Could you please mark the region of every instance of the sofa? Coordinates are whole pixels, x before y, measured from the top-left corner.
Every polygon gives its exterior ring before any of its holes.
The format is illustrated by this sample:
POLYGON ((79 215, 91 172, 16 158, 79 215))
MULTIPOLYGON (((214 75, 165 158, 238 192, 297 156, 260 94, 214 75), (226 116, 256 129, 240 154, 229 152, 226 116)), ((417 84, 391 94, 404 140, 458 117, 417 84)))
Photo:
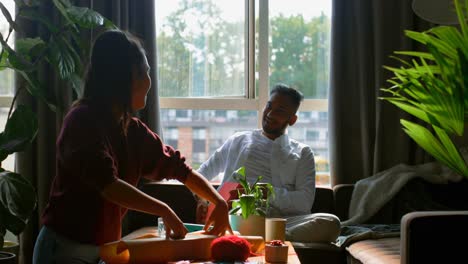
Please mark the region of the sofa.
MULTIPOLYGON (((466 243, 462 243, 468 236, 468 179, 458 183, 440 184, 432 184, 416 178, 410 181, 388 202, 362 225, 400 225, 398 235, 388 237, 358 240, 345 246, 325 243, 306 243, 292 242, 301 263, 375 263, 376 258, 381 263, 432 263, 438 259, 443 263, 452 263, 448 260, 459 259, 468 260, 462 249, 466 243), (449 249, 442 250, 442 246, 449 245, 449 249), (431 261, 427 262, 428 257, 431 261)), ((183 221, 194 223, 196 218, 196 202, 191 192, 183 185, 175 183, 147 183, 140 187, 144 192, 169 204, 183 221)), ((343 221, 347 219, 350 201, 354 188, 354 184, 341 184, 331 188, 317 187, 315 201, 311 213, 322 212, 335 214, 343 221)), ((131 212, 127 216, 125 230, 129 232, 144 226, 156 225, 156 217, 136 212, 131 212)))
MULTIPOLYGON (((376 232, 373 235, 376 239, 365 239, 355 242, 340 249, 345 258, 347 263, 452 263, 467 262, 468 258, 462 249, 468 234, 468 180, 463 180, 455 183, 439 184, 430 183, 419 178, 415 178, 407 182, 397 194, 361 226, 398 226, 399 232, 395 235, 386 236, 376 232)), ((348 219, 349 206, 354 187, 353 183, 344 185, 338 185, 333 188, 335 203, 335 213, 342 221, 348 219)))

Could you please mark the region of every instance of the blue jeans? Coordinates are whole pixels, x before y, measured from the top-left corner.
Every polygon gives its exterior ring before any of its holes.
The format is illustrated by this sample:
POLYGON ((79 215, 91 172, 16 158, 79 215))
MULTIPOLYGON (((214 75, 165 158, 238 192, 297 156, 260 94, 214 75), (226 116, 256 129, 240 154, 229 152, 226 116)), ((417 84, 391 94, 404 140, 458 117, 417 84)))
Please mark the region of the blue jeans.
POLYGON ((96 264, 100 262, 99 257, 99 246, 88 244, 83 244, 73 241, 58 234, 51 229, 45 226, 43 226, 37 238, 34 249, 33 258, 33 264, 63 264, 67 263, 74 264, 96 264))

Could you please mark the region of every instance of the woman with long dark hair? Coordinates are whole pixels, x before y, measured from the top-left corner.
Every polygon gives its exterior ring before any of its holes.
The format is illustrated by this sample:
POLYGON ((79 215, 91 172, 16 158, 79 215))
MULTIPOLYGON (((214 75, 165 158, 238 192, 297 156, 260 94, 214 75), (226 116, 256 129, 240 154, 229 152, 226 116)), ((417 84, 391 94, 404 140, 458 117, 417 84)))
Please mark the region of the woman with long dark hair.
POLYGON ((74 104, 64 120, 61 132, 57 140, 56 174, 51 189, 49 202, 42 215, 43 226, 37 239, 34 251, 33 263, 97 263, 99 259, 99 245, 120 239, 122 220, 128 209, 139 211, 160 216, 164 219, 167 234, 175 238, 183 238, 187 232, 182 222, 168 205, 143 193, 135 187, 141 176, 151 180, 176 179, 182 182, 193 192, 215 204, 216 208, 205 226, 205 231, 212 225, 209 234, 222 235, 227 231, 232 233, 228 220, 228 205, 211 185, 198 173, 185 163, 185 158, 177 151, 163 143, 160 138, 138 119, 131 116, 132 112, 145 108, 146 96, 151 84, 147 59, 141 44, 131 35, 122 31, 114 30, 101 33, 93 45, 91 60, 85 84, 84 96, 74 104))

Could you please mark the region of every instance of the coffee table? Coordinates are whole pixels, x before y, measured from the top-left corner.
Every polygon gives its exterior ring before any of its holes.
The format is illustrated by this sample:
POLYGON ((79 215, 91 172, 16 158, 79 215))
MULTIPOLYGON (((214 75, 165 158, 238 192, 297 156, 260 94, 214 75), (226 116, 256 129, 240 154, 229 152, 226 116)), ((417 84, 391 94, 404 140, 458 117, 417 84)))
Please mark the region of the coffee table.
MULTIPOLYGON (((144 227, 136 230, 130 233, 126 236, 121 239, 134 239, 140 237, 145 234, 152 233, 157 233, 157 227, 153 226, 148 226, 150 227, 144 227)), ((284 242, 289 245, 288 258, 288 264, 300 264, 300 261, 292 245, 289 241, 284 242)), ((256 263, 260 264, 263 263, 267 263, 265 260, 264 251, 257 253, 261 255, 257 256, 251 257, 244 263, 256 263)), ((198 264, 205 263, 209 264, 214 262, 206 261, 208 262, 189 262, 192 263, 196 263, 198 264)), ((173 263, 178 263, 176 262, 170 262, 173 263)))

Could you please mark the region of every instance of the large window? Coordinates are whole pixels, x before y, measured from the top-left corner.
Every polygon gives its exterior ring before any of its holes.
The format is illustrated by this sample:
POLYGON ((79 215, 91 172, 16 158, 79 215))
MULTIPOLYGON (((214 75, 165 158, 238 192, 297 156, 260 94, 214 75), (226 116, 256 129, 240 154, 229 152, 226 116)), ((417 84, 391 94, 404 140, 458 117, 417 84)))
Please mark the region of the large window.
POLYGON ((329 185, 328 158, 328 129, 327 100, 329 84, 329 67, 331 0, 316 0, 312 6, 303 0, 178 0, 157 0, 156 6, 157 49, 158 53, 158 84, 160 99, 163 131, 172 133, 163 138, 171 138, 170 142, 174 142, 173 136, 177 130, 179 148, 195 168, 221 145, 229 136, 238 131, 259 128, 261 113, 269 97, 269 89, 279 82, 294 86, 304 93, 306 99, 300 107, 298 122, 287 131, 291 137, 311 146, 319 163, 317 177, 317 185, 329 185))
MULTIPOLYGON (((0 57, 0 131, 3 131, 4 129, 13 95, 14 79, 14 75, 12 70, 5 68, 5 62, 3 58, 4 54, 0 44, 0 54, 2 54, 0 57)), ((8 35, 9 29, 9 24, 3 15, 0 15, 0 32, 4 40, 8 37, 8 41, 9 45, 13 46, 14 37, 12 32, 10 36, 8 35)), ((7 159, 2 162, 2 168, 12 171, 14 170, 14 155, 9 155, 7 159)), ((14 0, 1 0, 3 5, 8 9, 11 15, 15 15, 15 5, 14 0)))

